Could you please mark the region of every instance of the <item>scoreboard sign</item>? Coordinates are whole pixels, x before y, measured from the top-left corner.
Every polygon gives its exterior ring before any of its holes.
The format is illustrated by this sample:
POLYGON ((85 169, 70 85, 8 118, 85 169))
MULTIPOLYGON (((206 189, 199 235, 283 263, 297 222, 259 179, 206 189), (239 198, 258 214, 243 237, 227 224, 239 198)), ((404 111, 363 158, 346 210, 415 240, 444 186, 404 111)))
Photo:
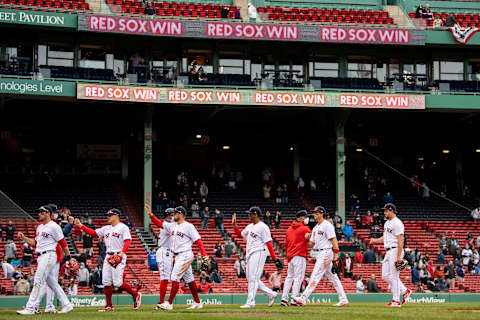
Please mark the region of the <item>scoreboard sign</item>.
POLYGON ((259 90, 237 90, 201 89, 153 88, 109 85, 83 84, 78 83, 77 88, 77 99, 135 102, 144 102, 168 104, 209 104, 253 106, 312 107, 386 109, 425 110, 425 95, 382 94, 378 93, 318 92, 267 91, 259 90))

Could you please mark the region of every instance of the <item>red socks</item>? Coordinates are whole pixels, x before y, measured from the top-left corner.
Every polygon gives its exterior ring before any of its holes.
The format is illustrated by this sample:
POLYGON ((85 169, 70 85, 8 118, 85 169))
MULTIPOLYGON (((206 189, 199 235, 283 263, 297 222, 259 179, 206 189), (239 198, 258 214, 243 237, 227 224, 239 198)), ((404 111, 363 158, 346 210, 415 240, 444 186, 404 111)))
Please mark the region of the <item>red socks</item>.
POLYGON ((104 287, 104 291, 106 298, 106 307, 113 307, 112 304, 112 300, 113 290, 112 286, 106 286, 104 287))
POLYGON ((194 300, 196 303, 200 303, 200 300, 198 294, 198 289, 195 281, 191 281, 193 282, 189 283, 189 287, 194 300))
POLYGON ((179 289, 179 282, 172 282, 172 286, 170 295, 168 301, 171 305, 172 304, 175 297, 179 289))
POLYGON ((159 304, 162 304, 165 300, 165 296, 167 291, 168 281, 169 280, 161 280, 160 285, 160 289, 159 304))
POLYGON ((138 294, 128 283, 124 281, 119 289, 125 290, 126 291, 130 294, 131 294, 134 299, 136 298, 138 294))

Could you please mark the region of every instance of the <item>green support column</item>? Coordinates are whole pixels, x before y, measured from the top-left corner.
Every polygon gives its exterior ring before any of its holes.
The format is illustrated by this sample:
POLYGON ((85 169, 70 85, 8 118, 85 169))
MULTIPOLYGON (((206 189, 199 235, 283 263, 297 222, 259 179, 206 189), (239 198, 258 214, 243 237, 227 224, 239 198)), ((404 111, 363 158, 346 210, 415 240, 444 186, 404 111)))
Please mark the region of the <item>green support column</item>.
MULTIPOLYGON (((152 136, 152 129, 153 107, 152 105, 146 105, 144 111, 144 205, 147 204, 152 206, 152 149, 153 145, 152 136)), ((150 218, 145 209, 144 210, 144 227, 148 227, 150 223, 150 218)))
POLYGON ((345 224, 345 209, 346 205, 345 200, 345 163, 346 159, 345 152, 345 136, 344 131, 346 118, 346 114, 341 113, 337 118, 336 125, 336 207, 339 215, 345 224))
POLYGON ((339 77, 342 78, 347 78, 348 76, 348 60, 346 56, 340 56, 338 61, 339 65, 339 77))

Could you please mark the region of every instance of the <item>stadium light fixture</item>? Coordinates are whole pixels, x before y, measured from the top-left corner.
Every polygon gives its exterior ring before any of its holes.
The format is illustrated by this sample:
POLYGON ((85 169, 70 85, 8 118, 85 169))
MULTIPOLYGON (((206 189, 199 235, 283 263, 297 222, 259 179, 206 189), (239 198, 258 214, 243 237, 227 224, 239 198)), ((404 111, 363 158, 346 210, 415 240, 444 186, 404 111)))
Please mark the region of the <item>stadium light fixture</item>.
POLYGON ((230 146, 226 145, 225 145, 221 148, 224 150, 229 150, 230 148, 230 146))
POLYGON ((294 147, 290 147, 289 150, 292 151, 294 150, 294 147))
POLYGON ((476 153, 480 153, 480 149, 476 149, 475 151, 476 153))
POLYGON ((363 149, 361 148, 356 148, 356 152, 363 152, 363 149))
POLYGON ((424 161, 424 158, 423 157, 419 157, 418 160, 419 161, 424 161))
POLYGON ((450 152, 450 150, 446 149, 442 150, 442 153, 447 154, 451 153, 450 152))
POLYGON ((202 135, 201 134, 197 134, 195 137, 197 138, 195 139, 201 139, 202 137, 202 135))

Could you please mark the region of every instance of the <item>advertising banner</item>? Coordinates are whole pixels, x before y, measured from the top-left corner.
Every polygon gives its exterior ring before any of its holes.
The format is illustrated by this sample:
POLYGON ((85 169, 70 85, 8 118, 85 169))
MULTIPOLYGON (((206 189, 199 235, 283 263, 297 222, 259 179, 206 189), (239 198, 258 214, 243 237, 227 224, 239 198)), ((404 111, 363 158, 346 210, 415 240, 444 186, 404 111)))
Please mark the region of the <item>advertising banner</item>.
POLYGON ((77 16, 72 14, 64 14, 47 12, 23 10, 0 9, 0 23, 22 24, 26 25, 45 26, 54 27, 73 28, 77 28, 77 16))
POLYGON ((407 45, 424 45, 425 41, 424 31, 420 30, 393 28, 379 28, 337 27, 308 24, 268 23, 250 23, 215 21, 189 20, 182 21, 178 20, 148 19, 129 17, 122 17, 95 15, 79 15, 78 30, 101 32, 162 36, 231 39, 291 41, 350 43, 384 44, 407 45))
POLYGON ((77 159, 114 159, 118 160, 121 159, 121 145, 117 144, 77 144, 77 159))
POLYGON ((156 88, 86 84, 77 84, 77 98, 82 99, 115 101, 136 102, 142 102, 178 104, 207 104, 269 106, 316 107, 335 107, 381 109, 404 109, 408 110, 425 109, 425 99, 423 95, 386 94, 376 93, 309 92, 277 91, 237 90, 156 88))
POLYGON ((75 92, 76 84, 75 82, 40 80, 21 79, 13 78, 0 78, 0 94, 36 95, 54 96, 71 97, 75 97, 75 92))

